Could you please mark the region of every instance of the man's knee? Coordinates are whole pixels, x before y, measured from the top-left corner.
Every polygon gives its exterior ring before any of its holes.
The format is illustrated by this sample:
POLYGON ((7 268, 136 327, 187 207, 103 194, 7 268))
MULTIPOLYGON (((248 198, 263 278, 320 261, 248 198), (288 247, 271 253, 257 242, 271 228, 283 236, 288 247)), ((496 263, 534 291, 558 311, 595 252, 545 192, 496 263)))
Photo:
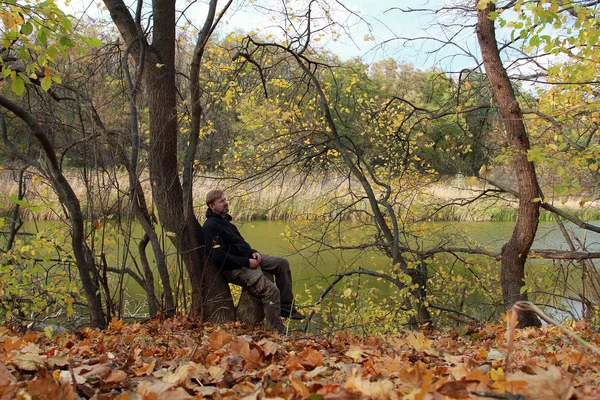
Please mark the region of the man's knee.
POLYGON ((266 277, 263 276, 262 278, 258 280, 255 284, 248 288, 251 294, 258 296, 270 299, 274 299, 275 298, 279 299, 279 290, 275 284, 270 280, 266 277))
POLYGON ((289 261, 285 258, 282 257, 282 261, 281 261, 280 265, 282 269, 282 271, 289 271, 290 269, 290 265, 289 261))

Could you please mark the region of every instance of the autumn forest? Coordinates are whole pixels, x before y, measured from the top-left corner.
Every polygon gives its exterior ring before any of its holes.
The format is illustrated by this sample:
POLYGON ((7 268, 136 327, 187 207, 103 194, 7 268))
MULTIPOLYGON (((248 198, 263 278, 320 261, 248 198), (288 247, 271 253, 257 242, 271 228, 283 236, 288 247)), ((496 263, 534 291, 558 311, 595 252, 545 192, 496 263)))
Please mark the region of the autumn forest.
POLYGON ((0 399, 179 399, 192 398, 431 399, 456 398, 545 399, 599 399, 600 326, 599 205, 600 164, 598 91, 600 18, 597 0, 425 1, 423 5, 399 4, 372 16, 353 2, 272 0, 92 2, 83 11, 68 2, 12 0, 1 2, 0 175, 0 399), (264 328, 261 304, 227 280, 210 258, 202 238, 206 192, 217 187, 226 190, 235 223, 277 230, 296 275, 295 304, 307 316, 302 322, 287 320, 285 336, 264 328), (236 16, 245 11, 270 21, 233 26, 236 16), (428 21, 415 33, 393 19, 428 21), (483 224, 497 234, 484 237, 472 233, 483 224), (364 49, 348 57, 344 50, 364 49))

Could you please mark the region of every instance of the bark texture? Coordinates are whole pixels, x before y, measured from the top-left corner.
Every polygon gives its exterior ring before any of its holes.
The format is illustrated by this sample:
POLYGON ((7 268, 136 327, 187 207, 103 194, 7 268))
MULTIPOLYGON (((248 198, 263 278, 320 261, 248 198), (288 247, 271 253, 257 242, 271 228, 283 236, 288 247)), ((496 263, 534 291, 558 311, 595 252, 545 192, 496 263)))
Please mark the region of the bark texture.
MULTIPOLYGON (((501 281, 504 304, 507 309, 512 307, 518 301, 527 300, 527 293, 520 293, 524 284, 526 259, 536 234, 539 219, 540 193, 534 165, 527 158, 527 153, 530 148, 529 138, 522 117, 521 110, 508 76, 501 60, 496 39, 494 22, 490 18, 490 13, 495 10, 495 4, 489 2, 486 8, 478 11, 477 35, 482 54, 485 69, 501 114, 503 123, 508 137, 513 159, 512 163, 515 171, 519 193, 519 199, 518 220, 509 241, 503 246, 501 266, 501 281)), ((541 326, 540 321, 534 313, 526 311, 519 311, 519 326, 541 326)))

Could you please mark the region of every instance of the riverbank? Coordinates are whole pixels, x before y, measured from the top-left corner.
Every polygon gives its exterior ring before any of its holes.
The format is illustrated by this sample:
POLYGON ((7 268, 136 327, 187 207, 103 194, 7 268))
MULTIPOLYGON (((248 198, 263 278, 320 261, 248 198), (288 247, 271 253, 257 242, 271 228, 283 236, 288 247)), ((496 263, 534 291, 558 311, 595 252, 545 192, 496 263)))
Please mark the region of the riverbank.
MULTIPOLYGON (((196 178, 193 189, 194 205, 198 217, 202 218, 205 209, 204 198, 209 190, 220 186, 225 190, 230 201, 231 214, 237 220, 281 220, 321 218, 333 213, 338 209, 345 207, 344 203, 356 202, 355 208, 368 213, 368 203, 356 199, 363 194, 356 191, 356 183, 340 177, 295 177, 259 182, 245 182, 213 176, 205 176, 196 178), (347 189, 352 187, 352 193, 347 189)), ((510 196, 496 194, 481 197, 487 186, 474 178, 455 177, 416 190, 409 196, 399 196, 395 208, 408 219, 432 221, 515 221, 518 213, 516 200, 510 196)), ((79 199, 87 219, 94 220, 103 217, 126 218, 129 214, 129 203, 127 195, 128 179, 124 170, 111 175, 99 173, 84 180, 77 172, 68 173, 67 177, 79 199)), ((50 185, 37 174, 29 173, 25 179, 26 195, 20 203, 19 212, 23 220, 57 220, 62 217, 63 211, 50 185)), ((583 220, 600 220, 600 203, 587 201, 581 198, 564 197, 551 200, 561 209, 583 220)), ((4 190, 0 197, 0 217, 10 217, 13 212, 19 187, 15 175, 9 171, 0 171, 0 184, 4 190)), ((141 180, 149 206, 152 210, 150 179, 146 177, 141 180)), ((540 219, 544 221, 552 220, 553 215, 543 210, 540 219)), ((344 218, 357 218, 355 213, 344 218)))

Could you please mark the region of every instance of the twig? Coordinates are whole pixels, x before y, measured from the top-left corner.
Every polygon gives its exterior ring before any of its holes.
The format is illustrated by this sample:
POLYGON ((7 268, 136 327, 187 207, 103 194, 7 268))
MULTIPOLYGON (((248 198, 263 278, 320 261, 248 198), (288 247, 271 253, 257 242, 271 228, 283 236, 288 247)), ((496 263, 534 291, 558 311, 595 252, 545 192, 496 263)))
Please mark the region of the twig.
POLYGON ((563 332, 567 335, 598 355, 600 355, 600 349, 597 347, 587 342, 573 332, 564 327, 559 323, 546 315, 536 306, 530 302, 526 301, 517 301, 513 307, 519 310, 527 311, 531 311, 535 313, 543 320, 548 323, 556 326, 563 332))
POLYGON ((505 394, 486 392, 469 392, 472 394, 479 397, 494 398, 494 399, 515 400, 528 400, 527 398, 518 394, 511 394, 509 393, 505 394))
POLYGON ((518 313, 513 309, 508 309, 507 312, 507 332, 508 336, 507 341, 507 355, 506 360, 505 367, 507 371, 512 372, 511 367, 512 369, 511 362, 511 356, 516 328, 518 320, 518 313))
POLYGON ((191 361, 198 347, 198 343, 195 343, 195 345, 191 352, 186 356, 186 360, 187 362, 191 361))

